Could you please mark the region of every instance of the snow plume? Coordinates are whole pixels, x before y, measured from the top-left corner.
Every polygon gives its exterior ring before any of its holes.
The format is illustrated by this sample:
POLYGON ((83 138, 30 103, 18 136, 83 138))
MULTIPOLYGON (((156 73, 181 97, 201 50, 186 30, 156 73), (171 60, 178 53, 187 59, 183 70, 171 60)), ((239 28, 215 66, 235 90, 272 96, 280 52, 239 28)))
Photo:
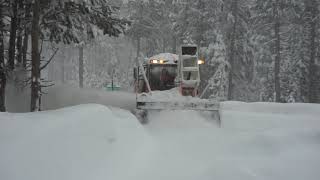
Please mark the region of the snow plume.
MULTIPOLYGON (((135 104, 136 100, 135 98, 135 94, 131 93, 123 92, 107 92, 104 90, 93 89, 87 88, 80 89, 76 87, 69 86, 63 85, 55 85, 44 90, 45 94, 42 95, 42 110, 51 110, 70 106, 90 103, 101 104, 106 106, 110 106, 117 107, 129 110, 133 110, 136 106, 135 104)), ((30 88, 18 89, 14 84, 8 84, 7 89, 7 108, 8 112, 29 112, 30 108, 30 88)))
POLYGON ((217 120, 212 119, 210 112, 185 111, 181 110, 174 111, 166 110, 168 111, 155 112, 151 112, 148 116, 149 122, 146 126, 151 129, 164 128, 175 129, 175 128, 179 129, 190 128, 219 128, 217 120))
MULTIPOLYGON (((133 67, 131 66, 132 50, 131 45, 127 43, 124 39, 115 39, 107 37, 98 37, 95 42, 85 44, 83 53, 84 65, 84 87, 101 89, 110 84, 112 80, 112 75, 115 84, 119 84, 123 90, 134 90, 131 86, 133 83, 133 67)), ((49 66, 48 75, 49 79, 55 83, 59 83, 68 84, 76 86, 79 85, 79 48, 65 45, 59 45, 60 49, 55 58, 49 66)))
POLYGON ((93 103, 122 108, 124 109, 131 110, 135 108, 135 104, 136 100, 135 94, 131 93, 123 92, 107 92, 103 90, 92 89, 88 88, 81 89, 73 87, 67 86, 56 86, 51 88, 47 90, 47 95, 43 96, 43 109, 54 109, 81 104, 93 103))

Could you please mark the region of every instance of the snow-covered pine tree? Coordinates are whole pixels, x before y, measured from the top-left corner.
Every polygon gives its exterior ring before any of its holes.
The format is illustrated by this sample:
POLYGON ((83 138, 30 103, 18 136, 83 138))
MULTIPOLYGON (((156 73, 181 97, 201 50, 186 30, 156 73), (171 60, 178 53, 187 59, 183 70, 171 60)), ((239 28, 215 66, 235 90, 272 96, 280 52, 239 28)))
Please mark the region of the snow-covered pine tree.
POLYGON ((259 0, 255 0, 254 7, 251 9, 254 13, 254 30, 256 34, 257 38, 256 45, 260 52, 260 56, 257 56, 258 67, 262 70, 257 74, 263 79, 264 89, 262 93, 262 99, 269 101, 284 102, 286 98, 282 96, 285 91, 285 86, 287 86, 287 82, 289 82, 284 71, 286 71, 289 69, 284 70, 284 66, 291 64, 287 54, 290 33, 293 27, 289 19, 288 13, 291 12, 294 3, 287 1, 271 0, 265 1, 259 0))
POLYGON ((171 0, 165 1, 153 0, 147 1, 140 0, 136 1, 129 1, 129 10, 130 14, 129 16, 133 23, 131 27, 127 32, 127 34, 132 40, 136 42, 137 55, 135 56, 137 57, 141 56, 141 51, 144 56, 152 56, 158 53, 165 52, 172 52, 176 53, 176 39, 174 27, 175 23, 175 16, 176 4, 171 0))
MULTIPOLYGON (((153 15, 152 9, 149 6, 148 2, 146 2, 142 0, 132 0, 128 2, 129 14, 129 18, 132 22, 131 26, 126 33, 132 40, 132 41, 136 42, 136 63, 138 63, 138 59, 141 58, 141 51, 143 43, 143 41, 142 43, 143 38, 148 39, 154 35, 152 34, 158 33, 158 31, 156 25, 157 25, 155 21, 154 20, 154 16, 158 16, 156 11, 153 15)), ((150 48, 154 47, 155 43, 155 42, 151 43, 149 48, 150 48)))
POLYGON ((223 6, 223 15, 221 24, 223 27, 222 32, 225 32, 224 37, 225 42, 227 49, 227 53, 228 59, 230 66, 228 93, 228 99, 230 100, 234 99, 241 100, 248 100, 247 98, 252 91, 249 87, 253 78, 253 64, 254 66, 253 57, 253 46, 251 40, 252 33, 250 21, 251 19, 251 12, 250 10, 253 3, 249 0, 225 0, 223 6))
POLYGON ((41 90, 40 79, 40 71, 45 67, 40 67, 40 62, 39 47, 37 44, 40 39, 40 31, 43 39, 44 38, 52 42, 62 42, 66 44, 75 43, 80 43, 83 36, 94 38, 95 36, 96 29, 100 29, 103 34, 107 34, 110 36, 117 36, 124 31, 125 26, 130 22, 113 15, 118 8, 110 5, 109 5, 107 0, 97 0, 87 1, 83 0, 73 1, 58 0, 54 1, 41 1, 41 5, 39 1, 34 1, 33 16, 32 44, 33 44, 31 87, 32 90, 31 111, 39 110, 39 104, 38 104, 41 90), (34 11, 38 9, 38 13, 34 11))
POLYGON ((281 101, 284 102, 293 101, 289 99, 295 99, 295 102, 305 102, 305 90, 307 90, 306 83, 307 77, 306 64, 305 62, 308 55, 306 54, 308 50, 305 39, 306 39, 306 34, 304 28, 304 7, 302 1, 297 1, 293 2, 287 2, 286 5, 287 9, 284 9, 285 17, 287 18, 283 18, 284 27, 282 29, 283 32, 281 36, 282 40, 282 61, 280 69, 281 95, 281 101))
POLYGON ((319 15, 320 17, 319 9, 319 5, 320 3, 316 0, 306 0, 304 1, 305 11, 306 29, 308 33, 307 39, 308 41, 308 47, 309 53, 308 51, 309 59, 307 65, 308 63, 308 102, 313 103, 317 102, 317 94, 318 88, 316 83, 319 77, 316 77, 319 75, 315 72, 317 71, 316 62, 316 54, 320 52, 318 52, 316 47, 319 46, 319 41, 317 41, 318 37, 317 30, 319 27, 319 15))
POLYGON ((206 60, 206 66, 201 69, 202 70, 201 75, 203 84, 205 87, 202 92, 201 95, 202 98, 209 98, 222 100, 226 100, 227 98, 228 83, 229 65, 226 54, 226 47, 224 43, 223 36, 221 32, 216 32, 216 39, 214 42, 210 43, 208 48, 202 49, 202 53, 206 60))

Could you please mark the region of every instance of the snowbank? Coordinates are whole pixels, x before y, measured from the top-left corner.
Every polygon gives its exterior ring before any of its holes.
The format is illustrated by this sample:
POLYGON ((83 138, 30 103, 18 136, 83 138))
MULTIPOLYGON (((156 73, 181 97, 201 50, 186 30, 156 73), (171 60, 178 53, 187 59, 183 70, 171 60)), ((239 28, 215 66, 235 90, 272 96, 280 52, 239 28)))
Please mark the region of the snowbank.
POLYGON ((133 115, 126 111, 115 109, 111 110, 103 106, 90 104, 92 105, 82 105, 54 111, 20 114, 0 113, 0 179, 7 180, 54 180, 58 180, 117 179, 125 179, 137 170, 139 162, 137 158, 147 154, 150 139, 133 115))
POLYGON ((286 128, 315 128, 320 127, 320 104, 304 104, 294 103, 290 104, 272 103, 264 103, 260 102, 256 103, 232 102, 221 102, 221 111, 222 127, 227 128, 254 129, 286 128))
MULTIPOLYGON (((218 127, 208 114, 191 111, 170 111, 154 112, 149 115, 150 123, 142 128, 134 116, 124 110, 109 108, 99 105, 84 105, 53 111, 34 113, 20 114, 0 113, 0 179, 9 180, 80 180, 85 179, 106 180, 192 180, 196 179, 207 180, 217 179, 222 180, 272 179, 309 180, 318 180, 320 176, 319 168, 320 164, 320 104, 286 104, 264 103, 221 102, 221 113, 222 129, 218 127)), ((95 102, 129 109, 134 107, 135 99, 133 94, 119 93, 103 93, 98 91, 73 89, 69 87, 56 87, 49 94, 44 102, 50 102, 45 108, 54 108, 86 102, 95 102)), ((166 94, 155 92, 153 98, 188 101, 190 97, 182 97, 172 92, 166 94)))

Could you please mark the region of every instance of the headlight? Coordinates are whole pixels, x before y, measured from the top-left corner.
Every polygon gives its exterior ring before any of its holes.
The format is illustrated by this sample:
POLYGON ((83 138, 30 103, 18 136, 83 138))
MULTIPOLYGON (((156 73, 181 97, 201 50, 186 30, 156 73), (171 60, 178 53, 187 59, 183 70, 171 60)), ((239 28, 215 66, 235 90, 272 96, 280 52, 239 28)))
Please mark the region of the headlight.
POLYGON ((160 60, 160 64, 163 64, 165 61, 164 60, 160 60))
POLYGON ((158 62, 158 60, 150 60, 150 63, 153 64, 157 64, 158 62))
POLYGON ((205 64, 205 61, 203 60, 198 60, 198 64, 201 65, 201 64, 205 64))

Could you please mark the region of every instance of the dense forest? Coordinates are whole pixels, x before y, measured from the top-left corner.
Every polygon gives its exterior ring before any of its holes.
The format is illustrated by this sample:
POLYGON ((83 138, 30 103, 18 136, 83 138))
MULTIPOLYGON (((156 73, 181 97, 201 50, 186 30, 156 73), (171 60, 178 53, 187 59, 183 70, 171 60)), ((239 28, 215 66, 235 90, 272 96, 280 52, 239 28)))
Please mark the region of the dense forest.
POLYGON ((162 52, 179 53, 179 47, 184 44, 196 44, 200 50, 200 58, 204 59, 206 63, 201 68, 201 91, 205 91, 204 98, 216 98, 223 100, 286 102, 301 102, 320 103, 320 3, 316 0, 122 0, 0 0, 0 111, 6 111, 5 105, 6 87, 7 83, 13 83, 17 86, 31 89, 31 98, 30 111, 40 110, 41 100, 45 88, 60 82, 67 84, 71 83, 80 87, 88 87, 101 88, 114 79, 127 90, 132 89, 132 67, 140 60, 162 52))

